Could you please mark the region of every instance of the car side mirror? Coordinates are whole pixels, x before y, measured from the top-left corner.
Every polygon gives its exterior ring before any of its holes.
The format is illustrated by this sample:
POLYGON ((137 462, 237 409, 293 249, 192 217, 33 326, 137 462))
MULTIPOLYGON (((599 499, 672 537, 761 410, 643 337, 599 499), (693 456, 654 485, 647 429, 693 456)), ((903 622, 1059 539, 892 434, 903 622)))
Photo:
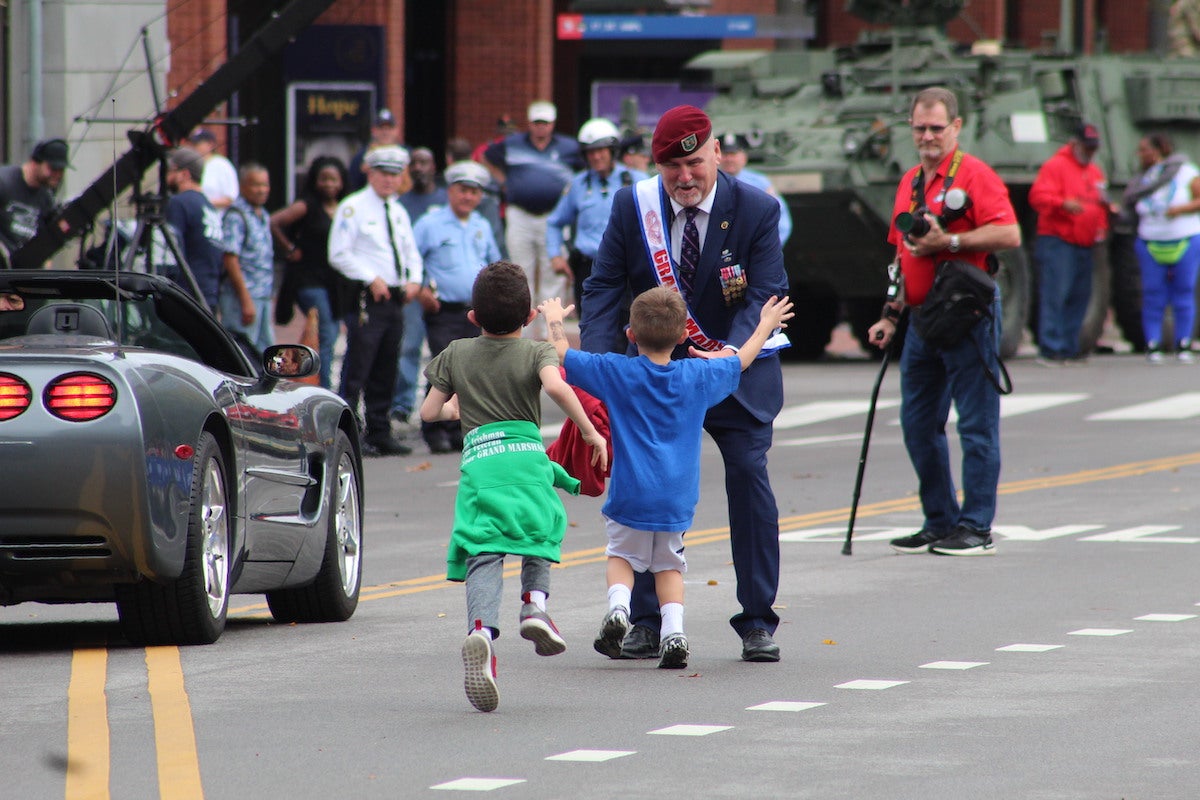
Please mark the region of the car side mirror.
POLYGON ((320 357, 312 348, 302 345, 279 344, 268 347, 263 354, 263 368, 266 374, 275 378, 297 379, 310 376, 318 372, 320 364, 320 357))

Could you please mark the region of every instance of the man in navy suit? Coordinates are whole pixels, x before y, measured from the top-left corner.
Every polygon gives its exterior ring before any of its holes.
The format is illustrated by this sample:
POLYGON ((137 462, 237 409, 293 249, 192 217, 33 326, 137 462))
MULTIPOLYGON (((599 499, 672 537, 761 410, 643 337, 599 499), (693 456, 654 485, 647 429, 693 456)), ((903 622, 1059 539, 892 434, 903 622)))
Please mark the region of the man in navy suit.
MULTIPOLYGON (((758 322, 761 306, 770 297, 788 293, 778 230, 780 210, 776 199, 717 170, 722 154, 708 117, 698 108, 680 105, 662 115, 651 144, 659 175, 619 191, 615 196, 611 215, 583 293, 582 350, 600 352, 612 349, 622 326, 622 310, 633 296, 660 284, 679 290, 689 309, 689 341, 677 348, 674 358, 688 357, 688 345, 714 352, 748 339, 758 322)), ((729 620, 743 642, 742 658, 747 661, 778 662, 779 648, 772 637, 780 619, 773 608, 779 577, 778 508, 768 479, 766 454, 772 444, 773 420, 783 405, 782 376, 777 352, 761 356, 742 375, 738 391, 708 412, 704 427, 719 447, 725 466, 731 543, 741 611, 729 620)), ((635 584, 631 617, 634 625, 622 645, 623 658, 650 658, 659 655, 659 626, 652 576, 640 573, 635 584)))

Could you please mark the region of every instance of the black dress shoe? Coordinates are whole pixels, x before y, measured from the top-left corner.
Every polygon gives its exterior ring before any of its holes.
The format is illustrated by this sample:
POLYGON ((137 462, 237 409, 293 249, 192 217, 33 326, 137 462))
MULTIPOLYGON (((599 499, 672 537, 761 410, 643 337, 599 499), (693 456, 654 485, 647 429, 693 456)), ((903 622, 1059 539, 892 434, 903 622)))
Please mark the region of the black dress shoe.
POLYGON ((388 435, 383 436, 375 436, 364 439, 363 454, 369 456, 408 455, 412 453, 412 448, 388 435))
POLYGON ((425 440, 432 454, 443 454, 451 452, 453 448, 450 436, 445 430, 438 428, 425 432, 425 440))
POLYGON ((660 643, 660 634, 649 627, 638 624, 633 626, 622 642, 620 654, 621 659, 650 659, 659 657, 660 643))
POLYGON ((752 630, 743 637, 743 643, 742 660, 750 662, 778 662, 780 658, 780 648, 774 641, 770 633, 763 629, 756 629, 752 630))

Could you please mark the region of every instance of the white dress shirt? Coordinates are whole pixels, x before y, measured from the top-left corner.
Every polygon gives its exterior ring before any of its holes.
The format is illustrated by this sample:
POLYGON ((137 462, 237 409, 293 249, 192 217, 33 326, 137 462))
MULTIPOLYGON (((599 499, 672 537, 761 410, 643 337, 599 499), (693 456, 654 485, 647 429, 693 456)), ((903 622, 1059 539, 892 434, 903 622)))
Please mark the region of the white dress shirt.
POLYGON ((370 185, 348 196, 338 205, 328 244, 328 254, 331 265, 349 279, 369 283, 379 276, 391 287, 399 287, 409 283, 421 284, 423 280, 423 263, 416 244, 410 219, 406 211, 393 196, 385 202, 370 185), (390 215, 395 243, 395 250, 403 274, 398 274, 385 214, 390 215))

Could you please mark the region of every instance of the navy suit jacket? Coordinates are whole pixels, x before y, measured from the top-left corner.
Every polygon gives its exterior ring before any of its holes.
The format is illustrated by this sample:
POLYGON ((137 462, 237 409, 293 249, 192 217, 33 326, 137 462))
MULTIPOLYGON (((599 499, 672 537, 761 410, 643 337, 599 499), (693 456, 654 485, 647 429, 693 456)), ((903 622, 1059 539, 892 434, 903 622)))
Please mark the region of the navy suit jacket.
MULTIPOLYGON (((690 311, 705 334, 740 347, 758 326, 762 305, 772 295, 780 297, 788 292, 778 229, 780 215, 778 200, 719 171, 715 198, 695 279, 690 311), (721 266, 741 265, 748 283, 744 299, 726 306, 719 278, 721 266)), ((581 321, 581 346, 584 351, 601 352, 612 349, 627 289, 632 297, 658 285, 649 260, 631 186, 616 192, 609 221, 583 291, 583 317, 581 321)), ((758 359, 744 372, 734 397, 750 414, 763 423, 771 422, 782 407, 783 397, 780 361, 777 354, 758 359)), ((665 193, 660 187, 660 207, 669 215, 672 209, 665 193)), ((673 356, 686 357, 686 343, 673 356)), ((664 233, 669 237, 670 217, 664 221, 664 233)))

